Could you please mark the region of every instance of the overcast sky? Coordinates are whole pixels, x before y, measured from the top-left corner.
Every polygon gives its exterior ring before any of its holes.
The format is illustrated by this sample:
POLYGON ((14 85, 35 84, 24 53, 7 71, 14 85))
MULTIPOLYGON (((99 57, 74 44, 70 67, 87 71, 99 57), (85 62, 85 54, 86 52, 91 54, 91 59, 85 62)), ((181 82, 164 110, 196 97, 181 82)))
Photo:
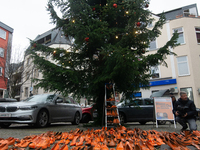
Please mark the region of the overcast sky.
MULTIPOLYGON (((29 40, 27 38, 33 39, 39 34, 41 34, 45 32, 54 27, 54 25, 50 23, 50 16, 46 10, 46 7, 48 0, 0 0, 0 21, 4 23, 14 29, 13 38, 13 47, 14 49, 18 48, 23 49, 27 48, 29 44, 29 40)), ((199 16, 200 14, 200 0, 151 0, 150 2, 149 9, 155 14, 174 9, 184 6, 197 3, 197 5, 199 16)))

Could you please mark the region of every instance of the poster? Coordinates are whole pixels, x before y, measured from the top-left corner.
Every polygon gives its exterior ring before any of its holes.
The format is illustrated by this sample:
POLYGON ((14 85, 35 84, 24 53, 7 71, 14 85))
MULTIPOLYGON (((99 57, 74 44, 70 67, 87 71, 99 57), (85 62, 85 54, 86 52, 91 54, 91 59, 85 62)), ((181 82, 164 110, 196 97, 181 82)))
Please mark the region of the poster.
POLYGON ((156 120, 174 120, 174 116, 172 110, 173 109, 172 105, 172 101, 170 97, 155 97, 154 100, 155 108, 155 112, 156 120))

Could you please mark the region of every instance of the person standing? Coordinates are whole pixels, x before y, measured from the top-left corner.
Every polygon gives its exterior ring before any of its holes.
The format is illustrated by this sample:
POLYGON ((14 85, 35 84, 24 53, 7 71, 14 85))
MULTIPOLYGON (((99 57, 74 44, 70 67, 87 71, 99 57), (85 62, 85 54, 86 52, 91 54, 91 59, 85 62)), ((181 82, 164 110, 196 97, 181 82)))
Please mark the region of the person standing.
POLYGON ((180 98, 175 102, 173 112, 174 113, 176 117, 176 121, 182 126, 182 131, 187 129, 188 127, 187 122, 189 125, 190 131, 192 132, 193 130, 197 130, 196 119, 196 107, 193 101, 189 100, 189 98, 187 96, 186 92, 181 91, 180 94, 180 98))
POLYGON ((170 93, 170 96, 172 100, 172 105, 174 109, 175 102, 176 104, 176 99, 174 95, 172 94, 174 93, 170 93))

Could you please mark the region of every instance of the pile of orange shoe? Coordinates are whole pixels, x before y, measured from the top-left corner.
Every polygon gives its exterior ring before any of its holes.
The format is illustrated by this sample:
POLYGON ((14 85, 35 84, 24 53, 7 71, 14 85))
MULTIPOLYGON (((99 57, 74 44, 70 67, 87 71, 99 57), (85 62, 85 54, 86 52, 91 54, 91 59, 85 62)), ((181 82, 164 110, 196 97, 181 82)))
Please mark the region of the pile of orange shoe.
POLYGON ((184 131, 179 134, 174 132, 170 133, 171 132, 160 132, 153 130, 146 131, 138 128, 132 129, 128 129, 123 126, 119 126, 121 127, 106 129, 108 128, 104 128, 95 130, 93 129, 89 129, 85 131, 78 129, 68 132, 54 132, 50 131, 39 135, 33 135, 25 137, 21 140, 10 137, 6 139, 0 139, 0 150, 24 150, 28 148, 40 150, 44 149, 59 150, 149 150, 158 149, 162 144, 166 144, 170 146, 174 150, 185 150, 189 149, 185 146, 191 145, 195 147, 196 149, 200 149, 200 131, 194 131, 191 133, 188 131, 184 131))

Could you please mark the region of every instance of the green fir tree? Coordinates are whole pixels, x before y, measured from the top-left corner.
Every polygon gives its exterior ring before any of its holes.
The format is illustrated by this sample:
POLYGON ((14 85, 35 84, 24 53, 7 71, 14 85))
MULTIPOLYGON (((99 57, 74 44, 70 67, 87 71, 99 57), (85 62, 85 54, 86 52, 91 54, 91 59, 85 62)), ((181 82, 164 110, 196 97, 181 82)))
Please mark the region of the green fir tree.
POLYGON ((55 48, 51 48, 38 44, 33 41, 34 48, 32 50, 35 64, 42 70, 43 75, 43 79, 37 81, 39 87, 54 91, 59 91, 65 95, 72 93, 77 97, 85 96, 88 97, 92 97, 96 104, 99 116, 96 123, 101 124, 103 112, 103 107, 106 83, 115 83, 117 93, 131 94, 137 91, 141 88, 148 88, 150 75, 149 71, 151 67, 164 62, 165 55, 174 54, 169 51, 169 47, 175 47, 178 35, 174 34, 170 41, 169 41, 154 54, 146 55, 146 50, 149 46, 151 40, 153 40, 161 34, 160 30, 165 22, 165 18, 163 14, 156 23, 152 30, 147 29, 147 25, 153 23, 152 13, 148 10, 149 0, 63 0, 49 0, 47 8, 51 16, 52 22, 56 24, 56 27, 61 29, 66 37, 73 37, 74 41, 70 52, 63 49, 55 48), (41 52, 46 55, 50 55, 57 64, 49 62, 42 57, 37 55, 37 52, 41 52), (58 17, 54 7, 59 7, 62 13, 62 18, 58 17))

